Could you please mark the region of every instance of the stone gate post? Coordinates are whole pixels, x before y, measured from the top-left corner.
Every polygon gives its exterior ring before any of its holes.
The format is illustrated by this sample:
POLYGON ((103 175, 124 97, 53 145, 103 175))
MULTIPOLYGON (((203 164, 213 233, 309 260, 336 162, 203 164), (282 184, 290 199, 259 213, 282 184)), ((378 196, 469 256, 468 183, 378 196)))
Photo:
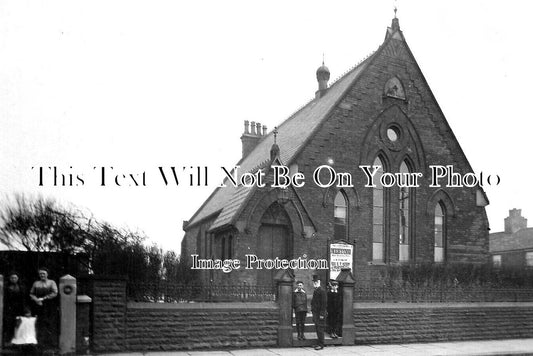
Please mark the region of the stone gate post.
POLYGON ((276 276, 276 280, 278 288, 279 321, 278 336, 278 346, 283 347, 292 346, 292 293, 294 278, 292 274, 289 270, 280 270, 276 276))
POLYGON ((355 327, 353 317, 353 292, 355 284, 355 280, 351 272, 351 269, 347 268, 348 269, 342 269, 336 280, 338 281, 342 289, 343 305, 343 312, 342 335, 342 345, 354 345, 355 341, 355 327))
POLYGON ((60 329, 59 342, 60 354, 75 354, 76 348, 76 295, 77 290, 76 279, 70 275, 62 276, 59 281, 60 305, 60 329))

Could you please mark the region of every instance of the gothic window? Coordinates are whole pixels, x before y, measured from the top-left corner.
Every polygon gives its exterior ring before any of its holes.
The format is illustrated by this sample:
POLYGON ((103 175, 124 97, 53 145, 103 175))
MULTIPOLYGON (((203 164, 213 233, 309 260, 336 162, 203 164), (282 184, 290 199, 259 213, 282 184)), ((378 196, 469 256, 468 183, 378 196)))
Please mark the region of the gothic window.
POLYGON ((409 261, 410 257, 410 212, 411 188, 405 186, 408 182, 408 176, 410 171, 405 161, 400 166, 400 181, 398 182, 399 188, 399 261, 404 262, 409 261))
POLYGON ((228 239, 228 259, 233 259, 233 237, 231 234, 228 239))
POLYGON ((440 202, 435 205, 434 222, 434 262, 443 262, 444 260, 445 231, 445 210, 440 202))
POLYGON ((204 252, 203 256, 205 256, 205 258, 208 258, 208 250, 209 240, 209 236, 207 231, 204 231, 203 237, 204 239, 204 252))
POLYGON ((347 234, 347 224, 348 208, 347 201, 346 197, 342 191, 338 191, 336 195, 334 201, 334 239, 345 239, 347 234))
POLYGON ((373 188, 373 237, 372 260, 375 262, 384 262, 384 189, 381 183, 381 177, 383 174, 383 164, 380 158, 377 156, 372 165, 380 167, 375 176, 374 180, 376 187, 373 188))

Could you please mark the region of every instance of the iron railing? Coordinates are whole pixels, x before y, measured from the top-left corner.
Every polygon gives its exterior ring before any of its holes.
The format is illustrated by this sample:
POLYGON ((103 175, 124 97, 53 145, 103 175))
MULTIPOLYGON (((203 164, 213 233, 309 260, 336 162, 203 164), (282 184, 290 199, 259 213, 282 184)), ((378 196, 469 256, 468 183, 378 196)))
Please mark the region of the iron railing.
POLYGON ((154 283, 128 283, 127 290, 128 300, 135 302, 170 303, 197 302, 253 302, 276 301, 276 287, 271 285, 250 285, 245 282, 237 285, 224 285, 212 283, 205 285, 191 285, 172 283, 164 281, 154 283))
POLYGON ((409 302, 413 303, 430 302, 533 302, 533 289, 529 288, 503 288, 497 287, 475 286, 462 287, 460 286, 399 286, 389 286, 385 285, 378 287, 354 287, 354 302, 409 302))
MULTIPOLYGON (((533 302, 533 288, 508 288, 481 286, 414 286, 410 285, 400 286, 383 285, 370 287, 354 286, 354 302, 408 302, 412 303, 439 302, 533 302)), ((204 285, 180 284, 163 281, 151 283, 128 282, 127 289, 128 300, 135 302, 170 303, 197 302, 260 302, 277 300, 277 288, 272 285, 250 285, 245 282, 233 285, 211 283, 204 285)))

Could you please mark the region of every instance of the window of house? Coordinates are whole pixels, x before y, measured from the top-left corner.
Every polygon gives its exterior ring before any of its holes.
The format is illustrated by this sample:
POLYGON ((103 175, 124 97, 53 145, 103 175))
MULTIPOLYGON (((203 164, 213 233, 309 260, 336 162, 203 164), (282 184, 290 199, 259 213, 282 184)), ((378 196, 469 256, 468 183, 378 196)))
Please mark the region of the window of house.
POLYGON ((224 237, 222 238, 221 239, 221 259, 224 260, 226 259, 226 238, 224 237))
POLYGON ((494 267, 501 267, 501 255, 493 255, 492 258, 492 262, 494 267))
POLYGON ((526 266, 531 267, 533 266, 533 252, 526 252, 525 258, 526 262, 526 266))
POLYGON ((334 201, 334 239, 345 239, 347 234, 347 217, 348 209, 347 200, 343 192, 339 191, 336 195, 334 201))
POLYGON ((445 215, 444 210, 440 202, 435 205, 434 220, 434 262, 444 262, 444 233, 445 215))
POLYGON ((376 173, 374 181, 376 186, 373 189, 373 239, 372 260, 375 262, 383 262, 384 260, 384 219, 384 190, 381 184, 381 177, 383 174, 383 165, 380 158, 377 157, 372 165, 381 167, 376 173))
POLYGON ((410 216, 409 212, 410 206, 410 188, 406 187, 402 187, 402 185, 407 185, 407 176, 410 171, 405 161, 400 166, 400 173, 402 173, 399 183, 399 232, 399 261, 402 262, 409 261, 410 255, 410 239, 409 234, 410 216))

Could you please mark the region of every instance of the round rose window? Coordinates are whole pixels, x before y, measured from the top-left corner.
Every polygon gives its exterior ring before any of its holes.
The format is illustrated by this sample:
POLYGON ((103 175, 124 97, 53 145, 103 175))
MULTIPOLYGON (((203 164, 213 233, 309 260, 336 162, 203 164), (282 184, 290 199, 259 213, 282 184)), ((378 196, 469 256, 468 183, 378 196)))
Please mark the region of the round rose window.
POLYGON ((399 138, 399 130, 395 127, 391 127, 387 129, 387 135, 388 139, 392 142, 396 142, 399 138))

